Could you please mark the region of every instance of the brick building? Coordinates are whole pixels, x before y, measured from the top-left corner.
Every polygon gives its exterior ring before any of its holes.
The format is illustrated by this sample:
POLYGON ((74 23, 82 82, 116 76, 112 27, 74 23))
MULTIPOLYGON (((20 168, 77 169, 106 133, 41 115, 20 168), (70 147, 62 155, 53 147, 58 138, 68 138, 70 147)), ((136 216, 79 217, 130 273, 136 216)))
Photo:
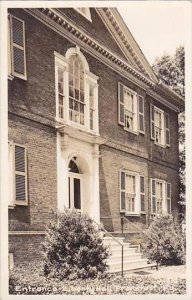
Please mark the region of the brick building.
POLYGON ((89 215, 97 222, 102 221, 106 229, 113 233, 121 231, 121 215, 132 221, 147 226, 153 216, 163 211, 177 215, 178 211, 179 184, 178 141, 178 114, 184 107, 183 99, 159 81, 121 17, 115 8, 91 8, 9 9, 8 24, 9 73, 8 80, 8 93, 9 161, 9 250, 13 255, 15 263, 27 262, 40 257, 39 245, 44 235, 45 226, 53 217, 54 212, 66 208, 75 208, 89 215))

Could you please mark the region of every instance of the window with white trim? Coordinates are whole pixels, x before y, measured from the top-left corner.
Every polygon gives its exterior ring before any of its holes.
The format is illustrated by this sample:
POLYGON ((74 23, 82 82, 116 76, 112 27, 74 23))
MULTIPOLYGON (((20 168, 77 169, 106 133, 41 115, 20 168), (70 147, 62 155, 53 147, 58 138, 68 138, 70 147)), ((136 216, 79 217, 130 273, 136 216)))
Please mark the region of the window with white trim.
POLYGON ((169 119, 169 115, 162 110, 151 104, 150 110, 151 120, 151 139, 157 144, 165 147, 169 147, 170 145, 170 138, 169 119))
POLYGON ((171 184, 165 181, 157 179, 151 179, 151 210, 152 214, 171 213, 171 184))
POLYGON ((97 80, 98 82, 98 77, 89 71, 89 67, 85 58, 78 48, 72 48, 67 51, 66 58, 55 52, 55 78, 56 86, 55 84, 56 92, 56 119, 61 122, 68 124, 83 130, 89 131, 96 134, 98 133, 98 87, 97 80))
POLYGON ((91 22, 92 22, 90 10, 90 8, 86 7, 83 7, 79 8, 74 8, 77 12, 84 16, 85 18, 91 22))
POLYGON ((140 214, 141 212, 145 212, 145 193, 144 176, 142 176, 137 173, 135 173, 127 171, 120 171, 120 211, 126 213, 124 214, 129 215, 140 214))
POLYGON ((10 14, 9 13, 8 20, 8 58, 9 74, 22 79, 27 79, 26 66, 26 62, 25 31, 25 25, 24 21, 10 14))
POLYGON ((9 142, 9 188, 9 206, 20 205, 28 205, 28 198, 27 173, 27 162, 26 147, 22 145, 16 144, 12 142, 9 142))
POLYGON ((145 132, 144 119, 144 98, 140 95, 128 88, 119 82, 118 85, 118 120, 119 124, 123 126, 125 130, 132 132, 136 134, 143 133, 145 132))

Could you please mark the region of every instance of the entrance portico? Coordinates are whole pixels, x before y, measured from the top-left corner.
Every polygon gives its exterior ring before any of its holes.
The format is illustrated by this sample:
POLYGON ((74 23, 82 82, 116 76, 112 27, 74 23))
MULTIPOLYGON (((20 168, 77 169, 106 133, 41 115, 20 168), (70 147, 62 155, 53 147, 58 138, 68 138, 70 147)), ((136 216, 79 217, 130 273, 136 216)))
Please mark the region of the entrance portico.
POLYGON ((65 208, 76 209, 82 213, 87 214, 96 221, 100 222, 100 210, 99 187, 99 145, 106 141, 98 136, 94 136, 87 133, 80 132, 73 128, 64 125, 57 133, 57 173, 58 209, 61 213, 65 208))

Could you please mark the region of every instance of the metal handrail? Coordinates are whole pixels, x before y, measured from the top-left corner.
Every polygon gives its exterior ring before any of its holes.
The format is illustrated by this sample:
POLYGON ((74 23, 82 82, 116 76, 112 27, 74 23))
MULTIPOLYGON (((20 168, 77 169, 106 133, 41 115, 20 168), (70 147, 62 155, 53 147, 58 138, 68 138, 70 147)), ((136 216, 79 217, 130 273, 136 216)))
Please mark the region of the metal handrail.
MULTIPOLYGON (((157 248, 157 256, 158 258, 159 248, 159 243, 155 240, 149 236, 149 235, 136 225, 132 222, 127 219, 123 216, 119 217, 120 216, 117 216, 113 217, 101 217, 101 219, 121 219, 121 221, 124 220, 130 224, 138 230, 143 234, 146 236, 152 241, 156 244, 157 248)), ((156 261, 157 265, 156 268, 158 271, 159 265, 159 261, 157 257, 156 261)), ((123 231, 122 229, 122 233, 123 235, 123 231)))
POLYGON ((120 245, 122 250, 121 257, 121 274, 123 278, 124 269, 123 271, 124 256, 124 247, 123 243, 122 243, 119 241, 111 234, 102 226, 104 225, 98 224, 94 219, 93 222, 107 234, 120 245), (100 227, 101 225, 102 227, 102 228, 100 227))

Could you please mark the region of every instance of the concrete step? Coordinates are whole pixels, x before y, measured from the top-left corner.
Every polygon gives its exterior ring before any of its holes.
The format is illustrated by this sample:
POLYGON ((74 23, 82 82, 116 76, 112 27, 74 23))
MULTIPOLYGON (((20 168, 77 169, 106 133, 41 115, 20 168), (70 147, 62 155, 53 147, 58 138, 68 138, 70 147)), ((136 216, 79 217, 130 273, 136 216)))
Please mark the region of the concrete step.
MULTIPOLYGON (((113 256, 121 256, 122 252, 122 249, 120 248, 113 249, 115 248, 111 249, 108 250, 112 257, 113 256)), ((135 248, 129 248, 123 251, 124 257, 128 255, 134 255, 138 253, 139 253, 141 252, 137 252, 135 248)))
MULTIPOLYGON (((125 271, 133 269, 137 269, 147 267, 148 263, 147 265, 147 259, 138 259, 131 261, 127 261, 123 262, 123 268, 125 271)), ((109 265, 109 272, 116 272, 121 271, 121 263, 119 262, 110 262, 109 265)))
MULTIPOLYGON (((123 259, 124 262, 129 262, 129 261, 131 262, 135 260, 142 259, 142 254, 140 253, 133 253, 131 254, 124 254, 123 259)), ((119 255, 112 254, 107 260, 107 261, 109 264, 114 262, 114 263, 118 262, 121 263, 122 257, 123 256, 119 255)))
POLYGON ((103 241, 104 245, 106 245, 113 244, 111 245, 116 244, 114 245, 121 243, 121 244, 124 243, 125 238, 123 237, 115 237, 115 239, 114 239, 111 237, 103 237, 103 241))
MULTIPOLYGON (((136 266, 136 268, 133 266, 128 267, 123 269, 124 274, 128 273, 132 273, 136 271, 141 271, 151 269, 151 268, 155 268, 157 264, 155 263, 150 263, 152 264, 147 264, 143 266, 136 266)), ((108 270, 109 273, 117 273, 121 274, 121 266, 120 268, 115 270, 111 269, 108 270)))

